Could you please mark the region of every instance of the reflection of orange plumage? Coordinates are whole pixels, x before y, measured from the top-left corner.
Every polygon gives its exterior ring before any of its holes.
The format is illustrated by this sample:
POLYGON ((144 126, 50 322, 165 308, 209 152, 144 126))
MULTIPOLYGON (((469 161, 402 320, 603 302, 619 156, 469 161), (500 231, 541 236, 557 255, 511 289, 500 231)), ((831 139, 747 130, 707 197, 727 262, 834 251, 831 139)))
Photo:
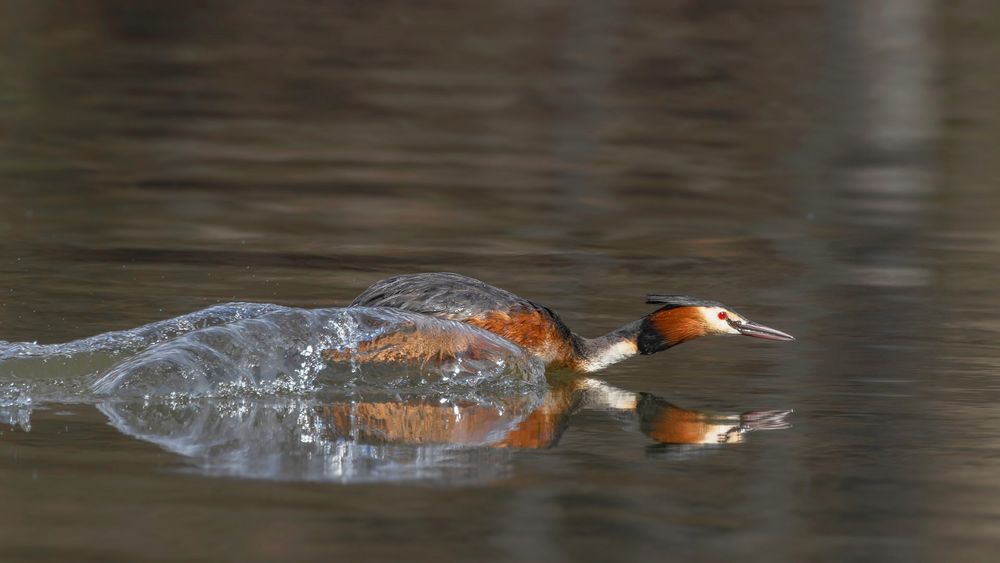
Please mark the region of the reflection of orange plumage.
POLYGON ((359 438, 385 442, 474 444, 521 448, 543 448, 552 445, 559 437, 580 398, 574 386, 563 385, 547 392, 541 404, 525 414, 528 404, 516 402, 499 407, 469 403, 440 403, 420 400, 412 402, 389 401, 340 403, 322 407, 321 412, 339 435, 357 434, 359 438), (520 418, 524 418, 512 429, 506 426, 520 418))
POLYGON ((425 443, 482 444, 498 426, 502 426, 502 415, 497 409, 477 404, 454 405, 417 402, 387 402, 374 402, 341 403, 322 407, 321 411, 339 434, 356 434, 361 440, 386 442, 425 443))
POLYGON ((556 443, 568 424, 569 416, 575 411, 581 400, 580 387, 564 385, 550 391, 545 397, 542 404, 533 411, 502 439, 493 445, 500 447, 509 447, 527 449, 535 449, 551 447, 556 443))
POLYGON ((684 409, 653 395, 642 393, 636 407, 641 429, 646 434, 658 442, 666 444, 705 444, 734 443, 742 441, 744 434, 750 431, 783 429, 789 427, 787 420, 790 410, 752 411, 737 415, 729 415, 684 409))
POLYGON ((319 412, 335 435, 352 437, 367 442, 391 443, 477 445, 505 448, 539 449, 555 445, 568 425, 572 414, 582 406, 631 413, 639 419, 640 429, 657 442, 669 444, 710 444, 739 442, 747 431, 786 428, 788 411, 758 411, 737 416, 683 409, 653 395, 629 393, 593 379, 578 379, 558 384, 547 392, 540 403, 527 412, 530 403, 516 401, 502 407, 472 403, 441 403, 426 400, 404 401, 364 401, 339 403, 320 407, 319 412))
MULTIPOLYGON (((692 444, 719 441, 719 435, 717 431, 721 421, 717 419, 711 421, 707 413, 683 409, 676 407, 672 407, 662 410, 661 415, 644 425, 644 429, 650 437, 661 443, 682 444, 692 444)), ((725 425, 725 429, 731 428, 735 425, 731 422, 725 425)))

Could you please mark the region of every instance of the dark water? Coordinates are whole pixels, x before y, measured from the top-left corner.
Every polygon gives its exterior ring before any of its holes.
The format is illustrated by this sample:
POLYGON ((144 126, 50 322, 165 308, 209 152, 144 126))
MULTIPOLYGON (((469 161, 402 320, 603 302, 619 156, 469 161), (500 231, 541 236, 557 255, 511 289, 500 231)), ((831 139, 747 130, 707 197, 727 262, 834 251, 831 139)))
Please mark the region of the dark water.
MULTIPOLYGON (((553 386, 521 392, 230 397, 198 402, 15 401, 8 370, 0 430, 0 559, 7 560, 541 560, 995 560, 1000 551, 1000 367, 998 190, 1000 13, 993 2, 896 0, 865 5, 803 2, 512 2, 490 4, 374 2, 0 2, 0 340, 57 343, 168 319, 231 300, 313 308, 342 306, 378 278, 401 272, 449 270, 472 275, 546 304, 582 334, 597 335, 647 313, 646 292, 688 293, 719 300, 798 337, 793 344, 711 338, 611 367, 593 385, 621 390, 626 409, 553 386), (762 409, 794 409, 789 429, 740 435, 740 443, 694 445, 659 430, 668 403, 699 412, 679 419, 734 424, 731 414, 762 409), (514 424, 546 404, 571 405, 521 441, 498 446, 514 424)), ((63 378, 57 360, 37 378, 63 378)))

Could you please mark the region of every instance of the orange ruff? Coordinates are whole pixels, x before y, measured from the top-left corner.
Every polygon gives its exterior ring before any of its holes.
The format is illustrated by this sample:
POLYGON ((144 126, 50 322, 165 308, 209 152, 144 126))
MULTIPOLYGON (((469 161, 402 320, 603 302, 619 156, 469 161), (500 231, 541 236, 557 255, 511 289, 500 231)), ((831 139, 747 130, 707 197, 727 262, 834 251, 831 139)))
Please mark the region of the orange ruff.
POLYGON ((704 318, 697 307, 680 307, 652 313, 649 318, 652 325, 664 338, 672 346, 703 336, 707 333, 707 325, 704 318))

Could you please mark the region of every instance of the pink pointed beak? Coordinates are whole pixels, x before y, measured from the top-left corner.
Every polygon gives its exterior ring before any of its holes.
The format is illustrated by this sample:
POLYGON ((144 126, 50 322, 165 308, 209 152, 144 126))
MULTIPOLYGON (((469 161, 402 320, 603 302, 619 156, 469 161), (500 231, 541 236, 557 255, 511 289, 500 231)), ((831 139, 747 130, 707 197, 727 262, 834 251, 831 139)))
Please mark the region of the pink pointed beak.
POLYGON ((793 336, 779 330, 772 328, 747 320, 743 321, 730 321, 730 325, 738 331, 742 335, 769 340, 780 341, 787 341, 796 340, 793 336))

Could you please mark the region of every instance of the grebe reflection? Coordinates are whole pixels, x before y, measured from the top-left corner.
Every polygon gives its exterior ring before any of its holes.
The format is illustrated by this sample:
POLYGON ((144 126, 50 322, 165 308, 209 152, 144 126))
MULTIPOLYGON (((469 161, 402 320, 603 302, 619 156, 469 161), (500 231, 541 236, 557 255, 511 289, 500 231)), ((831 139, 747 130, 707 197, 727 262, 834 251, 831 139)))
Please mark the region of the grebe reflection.
POLYGON ((592 410, 613 414, 611 421, 627 420, 626 426, 646 434, 652 445, 663 444, 707 447, 741 443, 750 431, 788 428, 787 411, 755 411, 738 415, 683 409, 651 394, 628 392, 591 377, 560 382, 539 393, 494 397, 463 393, 449 395, 344 397, 338 400, 273 400, 221 399, 106 402, 98 406, 116 429, 186 457, 193 470, 204 473, 269 479, 350 482, 395 481, 426 481, 451 484, 490 481, 508 474, 516 450, 555 447, 577 411, 592 410))

